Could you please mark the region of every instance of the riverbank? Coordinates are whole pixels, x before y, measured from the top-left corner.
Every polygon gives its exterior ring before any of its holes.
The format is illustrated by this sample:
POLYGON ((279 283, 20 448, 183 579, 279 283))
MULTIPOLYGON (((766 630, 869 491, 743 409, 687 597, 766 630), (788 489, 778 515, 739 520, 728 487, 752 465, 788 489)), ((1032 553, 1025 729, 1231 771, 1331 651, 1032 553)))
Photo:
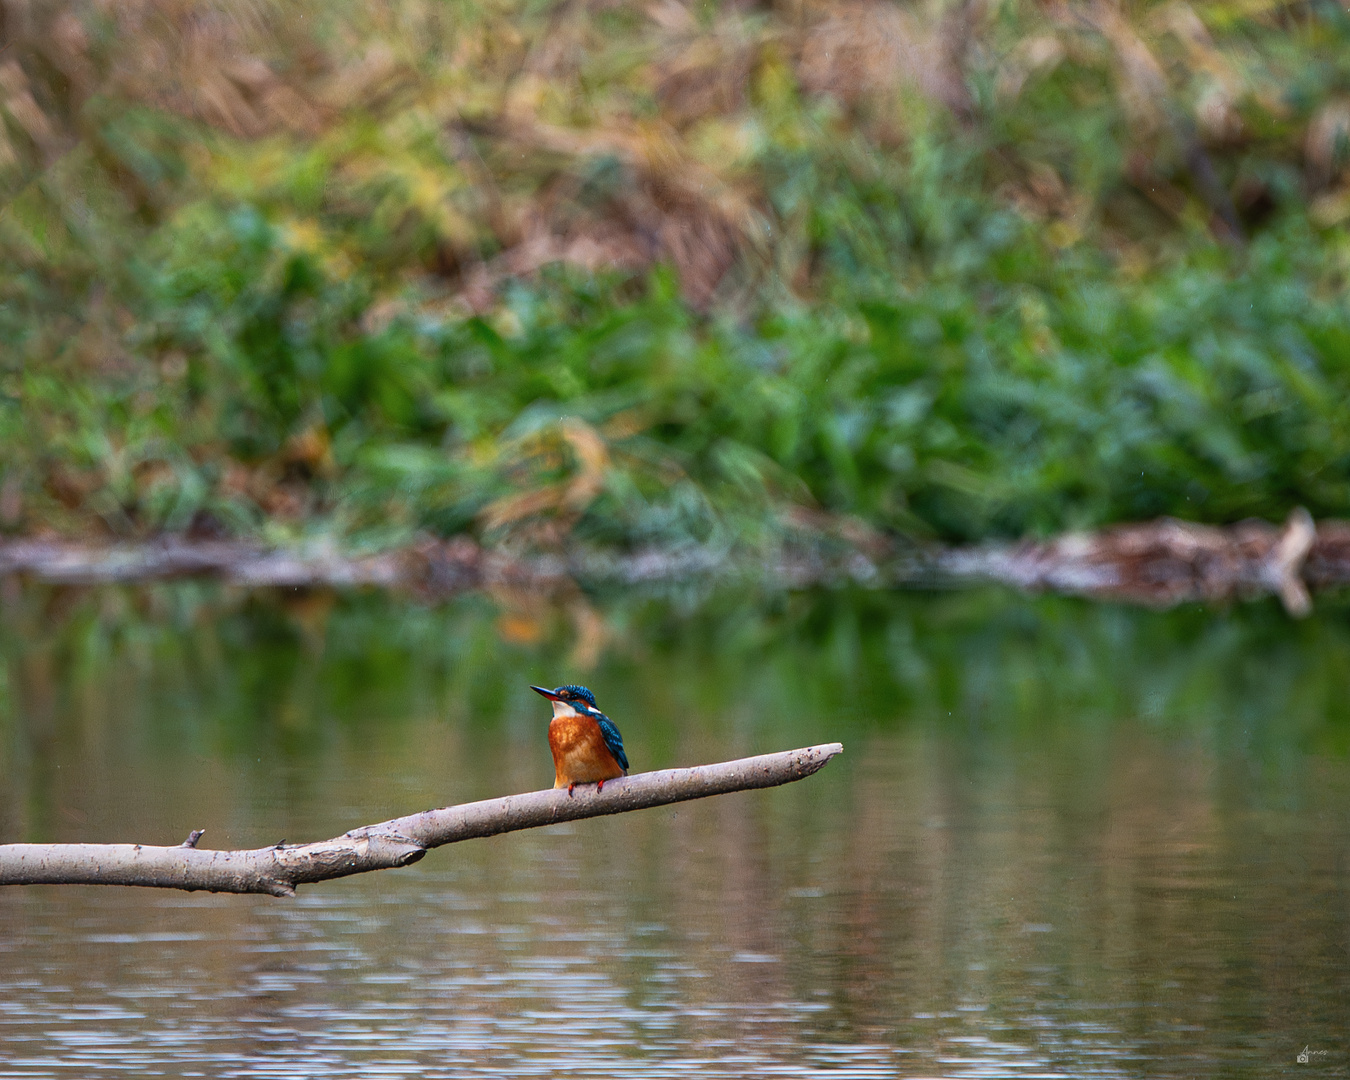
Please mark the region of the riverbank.
POLYGON ((0 541, 0 576, 19 575, 58 585, 127 584, 201 575, 246 588, 380 588, 436 602, 472 590, 527 590, 543 595, 571 593, 582 587, 659 586, 755 581, 771 588, 806 588, 850 583, 875 588, 943 588, 989 583, 1163 607, 1192 602, 1225 602, 1274 594, 1298 618, 1312 610, 1310 591, 1350 585, 1350 522, 1315 522, 1300 510, 1280 528, 1254 520, 1223 529, 1168 519, 1036 542, 955 547, 903 545, 874 536, 866 547, 842 543, 785 549, 769 562, 732 551, 703 548, 646 551, 622 556, 600 549, 529 555, 482 548, 465 535, 446 541, 425 537, 415 544, 371 554, 344 553, 330 545, 277 549, 244 542, 165 536, 144 543, 92 544, 50 539, 0 541))

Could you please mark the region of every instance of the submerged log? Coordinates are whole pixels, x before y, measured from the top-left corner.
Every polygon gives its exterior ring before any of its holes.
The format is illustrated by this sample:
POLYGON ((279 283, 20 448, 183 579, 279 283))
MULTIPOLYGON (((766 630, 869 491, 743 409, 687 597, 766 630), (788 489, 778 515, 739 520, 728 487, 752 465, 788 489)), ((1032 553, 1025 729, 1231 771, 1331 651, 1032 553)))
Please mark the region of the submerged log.
POLYGON ((419 862, 428 849, 460 841, 584 818, 620 813, 727 793, 786 784, 810 776, 843 750, 842 743, 830 744, 688 768, 642 773, 606 782, 602 791, 587 783, 574 790, 550 789, 427 811, 351 830, 337 838, 313 843, 228 851, 199 848, 202 831, 197 829, 180 845, 165 847, 134 844, 0 844, 0 884, 106 884, 293 896, 298 885, 419 862))

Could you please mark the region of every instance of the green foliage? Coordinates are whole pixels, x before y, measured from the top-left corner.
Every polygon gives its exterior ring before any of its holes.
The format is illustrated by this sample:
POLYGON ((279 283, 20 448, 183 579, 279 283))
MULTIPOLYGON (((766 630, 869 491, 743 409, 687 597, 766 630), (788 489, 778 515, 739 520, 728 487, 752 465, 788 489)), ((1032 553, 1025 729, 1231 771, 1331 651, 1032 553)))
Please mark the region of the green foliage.
MULTIPOLYGON (((256 103, 232 121, 158 97, 120 111, 98 92, 77 108, 76 150, 25 184, 0 214, 0 330, 7 340, 0 410, 5 479, 24 499, 3 528, 99 526, 123 534, 204 526, 283 537, 310 530, 379 545, 425 530, 531 544, 701 545, 762 550, 844 517, 899 534, 961 540, 1045 532, 1165 514, 1212 521, 1281 516, 1298 503, 1321 515, 1350 515, 1350 311, 1344 298, 1347 137, 1346 17, 1333 5, 1286 26, 1280 13, 1145 6, 1135 24, 1057 24, 1031 5, 996 4, 964 42, 959 82, 898 82, 865 53, 847 72, 811 64, 817 38, 859 49, 879 17, 896 33, 929 34, 885 4, 814 15, 804 29, 777 13, 753 23, 729 8, 683 26, 530 7, 507 34, 499 13, 465 9, 443 18, 408 2, 399 21, 367 25, 343 6, 325 10, 313 40, 330 52, 320 79, 272 58, 268 99, 294 101, 290 128, 256 103), (1141 49, 1157 64, 1157 86, 1123 63, 1141 49), (333 51, 352 39, 371 43, 360 58, 333 51), (1197 152, 1219 180, 1208 189, 1197 152)), ((263 48, 302 31, 268 23, 263 48)))

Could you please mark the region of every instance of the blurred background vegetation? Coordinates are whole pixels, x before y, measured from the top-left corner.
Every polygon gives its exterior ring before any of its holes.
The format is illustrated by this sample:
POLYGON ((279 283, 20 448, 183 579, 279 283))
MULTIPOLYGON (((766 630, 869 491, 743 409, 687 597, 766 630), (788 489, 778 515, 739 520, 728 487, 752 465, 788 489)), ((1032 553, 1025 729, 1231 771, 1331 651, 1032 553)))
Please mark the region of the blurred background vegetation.
POLYGON ((427 532, 528 549, 705 546, 759 556, 803 540, 972 539, 1033 534, 1164 514, 1220 522, 1307 505, 1318 517, 1350 513, 1350 309, 1345 296, 1350 210, 1350 16, 1335 2, 1056 3, 1026 0, 620 3, 610 0, 55 0, 0 0, 0 530, 137 538, 165 531, 381 548, 427 532))

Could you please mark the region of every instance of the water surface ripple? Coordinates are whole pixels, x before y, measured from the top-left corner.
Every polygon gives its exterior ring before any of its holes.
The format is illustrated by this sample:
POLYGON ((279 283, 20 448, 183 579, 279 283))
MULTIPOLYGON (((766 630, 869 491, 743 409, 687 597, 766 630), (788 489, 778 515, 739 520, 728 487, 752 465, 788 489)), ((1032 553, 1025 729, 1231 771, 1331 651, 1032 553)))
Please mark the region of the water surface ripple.
POLYGON ((276 1078, 325 1077, 1262 1077, 1292 1071, 1306 1046, 1308 1076, 1346 1075, 1350 1059, 1350 618, 1333 606, 1295 627, 1272 605, 1229 611, 1142 612, 997 594, 589 601, 547 609, 516 597, 425 610, 374 597, 270 599, 169 588, 152 592, 24 593, 0 617, 0 840, 178 841, 195 827, 217 848, 311 839, 428 806, 548 785, 544 711, 527 684, 586 681, 621 727, 637 768, 657 768, 841 739, 847 753, 813 779, 783 788, 454 845, 407 869, 305 887, 294 901, 87 887, 0 889, 0 1078, 131 1076, 276 1078))

